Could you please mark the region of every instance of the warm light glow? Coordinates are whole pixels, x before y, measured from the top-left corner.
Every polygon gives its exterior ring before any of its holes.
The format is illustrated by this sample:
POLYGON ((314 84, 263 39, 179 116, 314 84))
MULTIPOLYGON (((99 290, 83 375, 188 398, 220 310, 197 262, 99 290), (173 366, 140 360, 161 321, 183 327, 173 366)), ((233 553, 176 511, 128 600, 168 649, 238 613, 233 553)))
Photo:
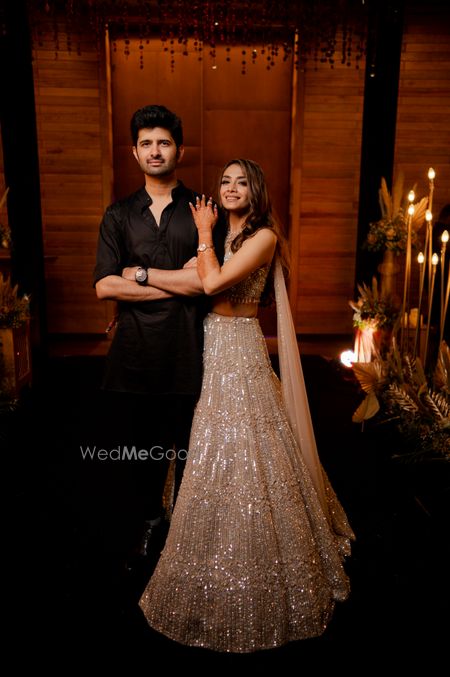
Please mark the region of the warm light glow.
POLYGON ((411 217, 413 215, 415 210, 415 206, 413 204, 410 204, 409 208, 408 206, 408 213, 411 217))
POLYGON ((356 357, 355 353, 351 350, 346 350, 341 353, 340 358, 342 364, 347 367, 350 368, 355 361, 356 363, 356 357))
POLYGON ((430 180, 434 180, 435 176, 435 170, 433 168, 429 168, 428 173, 428 177, 430 180))
POLYGON ((413 202, 415 198, 415 194, 413 190, 411 190, 408 195, 408 199, 411 203, 413 202))
POLYGON ((449 240, 449 232, 446 230, 444 230, 441 236, 441 240, 443 243, 447 243, 449 240))
POLYGON ((423 264, 425 259, 423 252, 419 252, 417 259, 417 260, 419 264, 423 264))
POLYGON ((439 262, 439 258, 437 254, 435 253, 433 253, 431 261, 433 266, 437 266, 438 262, 439 262))
POLYGON ((428 222, 432 221, 432 214, 430 210, 426 210, 426 212, 425 217, 428 222))

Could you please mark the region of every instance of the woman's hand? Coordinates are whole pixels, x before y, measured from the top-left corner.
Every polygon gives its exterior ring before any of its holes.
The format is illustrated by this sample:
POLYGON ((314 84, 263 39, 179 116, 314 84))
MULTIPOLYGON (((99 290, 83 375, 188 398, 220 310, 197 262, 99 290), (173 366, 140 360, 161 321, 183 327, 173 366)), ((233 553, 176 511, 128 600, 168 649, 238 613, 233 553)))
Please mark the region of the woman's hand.
POLYGON ((191 259, 186 262, 183 266, 183 269, 193 268, 197 268, 197 257, 192 257, 191 259))
POLYGON ((218 210, 217 205, 213 204, 212 196, 206 201, 205 195, 202 195, 202 198, 197 197, 195 206, 190 203, 189 204, 195 224, 199 233, 204 233, 211 232, 217 221, 218 217, 218 210))

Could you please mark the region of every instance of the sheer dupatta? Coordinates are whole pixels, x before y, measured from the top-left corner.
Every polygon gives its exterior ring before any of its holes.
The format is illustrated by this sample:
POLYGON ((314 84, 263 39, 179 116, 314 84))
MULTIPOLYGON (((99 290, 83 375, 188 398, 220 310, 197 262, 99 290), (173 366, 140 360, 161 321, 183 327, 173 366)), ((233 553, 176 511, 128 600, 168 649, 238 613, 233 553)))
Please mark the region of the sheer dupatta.
POLYGON ((281 381, 283 400, 287 411, 288 419, 304 461, 307 467, 325 514, 331 524, 323 471, 318 454, 301 363, 295 330, 281 263, 278 256, 275 263, 274 283, 277 312, 278 351, 281 381))

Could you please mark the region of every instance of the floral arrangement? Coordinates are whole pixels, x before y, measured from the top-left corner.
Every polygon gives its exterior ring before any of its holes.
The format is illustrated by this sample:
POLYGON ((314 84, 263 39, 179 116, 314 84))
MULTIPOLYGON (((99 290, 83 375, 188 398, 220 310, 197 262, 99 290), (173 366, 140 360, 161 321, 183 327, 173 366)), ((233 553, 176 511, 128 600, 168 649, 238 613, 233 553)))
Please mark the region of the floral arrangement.
POLYGON ((402 356, 394 345, 386 359, 378 358, 371 362, 353 364, 353 370, 366 396, 353 415, 353 421, 361 423, 376 416, 378 423, 393 423, 403 439, 402 445, 397 445, 393 458, 400 458, 404 460, 422 460, 426 458, 450 461, 450 350, 446 343, 442 342, 434 371, 428 384, 420 359, 406 355, 402 356))
MULTIPOLYGON (((388 292, 392 287, 383 279, 380 295, 375 276, 371 286, 358 284, 359 300, 348 302, 354 311, 353 324, 357 329, 352 364, 353 372, 365 396, 353 415, 353 421, 364 424, 371 419, 387 432, 382 444, 391 445, 391 457, 404 460, 444 460, 450 463, 450 349, 441 336, 431 351, 427 350, 428 332, 422 357, 424 365, 416 353, 419 335, 416 330, 414 350, 404 323, 400 327, 402 316, 410 317, 409 301, 405 290, 401 309, 388 292), (399 333, 400 350, 397 343, 399 333)), ((408 271, 407 262, 410 253, 409 245, 414 246, 418 239, 418 231, 423 223, 429 198, 424 198, 414 205, 414 191, 402 203, 403 179, 401 174, 395 182, 392 197, 383 178, 379 194, 382 218, 371 225, 365 246, 373 251, 384 250, 385 263, 378 270, 387 278, 386 266, 391 263, 394 253, 406 252, 405 279, 408 271), (408 211, 408 202, 415 207, 408 211), (412 237, 408 243, 408 228, 412 237)))
POLYGON ((353 319, 353 326, 359 329, 392 329, 395 325, 399 317, 399 309, 395 304, 391 296, 379 295, 377 277, 372 277, 372 286, 370 287, 364 283, 357 286, 360 295, 357 301, 349 301, 350 307, 354 310, 353 319))
MULTIPOLYGON (((391 196, 387 187, 386 180, 382 178, 379 193, 379 199, 381 211, 381 219, 375 222, 371 222, 365 245, 368 250, 375 252, 389 250, 396 252, 406 252, 408 231, 408 199, 403 199, 403 189, 404 177, 400 172, 394 184, 391 196)), ((411 218, 411 246, 416 248, 418 240, 418 232, 424 221, 428 198, 422 198, 415 206, 414 214, 411 218)))
POLYGON ((30 298, 26 295, 18 297, 18 285, 12 287, 9 278, 5 278, 0 273, 0 328, 17 328, 24 324, 30 317, 30 298))

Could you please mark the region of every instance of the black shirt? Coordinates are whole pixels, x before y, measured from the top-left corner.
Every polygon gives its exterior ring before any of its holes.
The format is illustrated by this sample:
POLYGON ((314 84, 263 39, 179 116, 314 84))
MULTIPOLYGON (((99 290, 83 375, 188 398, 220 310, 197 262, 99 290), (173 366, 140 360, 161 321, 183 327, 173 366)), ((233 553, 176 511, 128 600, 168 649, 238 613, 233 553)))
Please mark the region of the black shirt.
MULTIPOLYGON (((118 303, 119 316, 116 331, 107 357, 103 387, 110 390, 155 394, 186 394, 198 396, 200 390, 202 373, 203 319, 209 307, 208 299, 203 295, 194 297, 180 296, 160 300, 118 303)), ((172 191, 172 202, 162 211, 159 228, 149 207, 153 201, 144 188, 107 208, 100 227, 94 283, 107 275, 121 275, 123 267, 136 266, 173 270, 181 268, 192 257, 197 255, 198 236, 188 202, 194 203, 196 194, 180 182, 172 191)), ((215 239, 223 242, 223 229, 215 226, 215 239)))

